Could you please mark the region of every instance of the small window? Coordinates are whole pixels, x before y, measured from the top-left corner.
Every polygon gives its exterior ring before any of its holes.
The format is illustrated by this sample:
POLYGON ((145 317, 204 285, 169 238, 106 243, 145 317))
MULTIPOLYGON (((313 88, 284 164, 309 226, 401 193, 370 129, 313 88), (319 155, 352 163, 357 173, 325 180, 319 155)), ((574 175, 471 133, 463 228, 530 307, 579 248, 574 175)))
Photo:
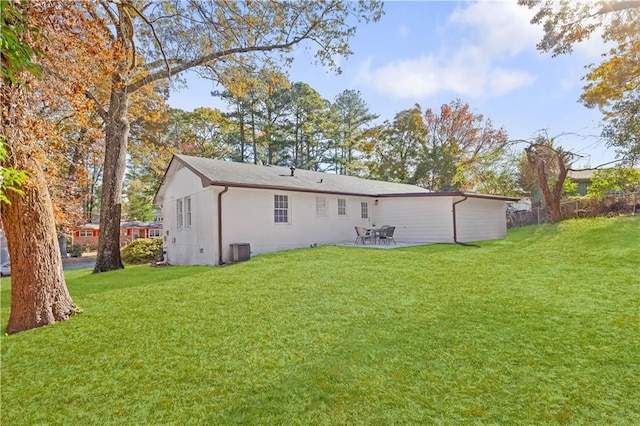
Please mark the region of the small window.
POLYGON ((154 237, 158 237, 162 236, 162 229, 150 229, 148 234, 150 238, 154 237))
POLYGON ((127 236, 127 230, 125 229, 121 229, 120 236, 127 236))
POLYGON ((80 230, 79 232, 79 236, 82 237, 92 237, 93 235, 93 231, 91 230, 80 230))
POLYGON ((288 195, 274 195, 274 223, 289 223, 289 214, 288 195))
POLYGON ((184 224, 183 207, 183 200, 179 198, 176 202, 176 207, 177 227, 178 229, 182 229, 184 224))
POLYGON ((323 197, 316 197, 316 216, 320 218, 322 218, 327 217, 326 210, 326 199, 323 197))
POLYGON ((346 199, 339 198, 338 201, 338 216, 346 216, 347 208, 346 199))
POLYGON ((184 201, 185 207, 185 226, 186 228, 190 228, 192 224, 192 217, 191 198, 189 197, 185 197, 184 201))
POLYGON ((370 218, 369 217, 368 208, 368 203, 366 202, 361 202, 361 218, 366 219, 370 218))

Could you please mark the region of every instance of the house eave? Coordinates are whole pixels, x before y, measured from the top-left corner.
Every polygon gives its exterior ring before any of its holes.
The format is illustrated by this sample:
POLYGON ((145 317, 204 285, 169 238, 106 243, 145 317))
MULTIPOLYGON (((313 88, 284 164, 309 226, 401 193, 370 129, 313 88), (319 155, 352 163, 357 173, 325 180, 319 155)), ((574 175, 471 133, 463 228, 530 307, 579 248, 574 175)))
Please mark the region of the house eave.
MULTIPOLYGON (((406 198, 427 197, 448 197, 446 196, 486 199, 501 201, 518 201, 519 198, 461 191, 447 192, 430 192, 426 190, 418 192, 378 193, 351 191, 342 191, 330 190, 321 188, 299 187, 284 185, 277 185, 261 184, 216 180, 212 180, 187 161, 178 155, 174 155, 163 177, 160 185, 153 199, 154 204, 161 204, 163 199, 164 185, 171 170, 173 170, 174 160, 182 166, 185 167, 197 176, 201 181, 202 187, 215 186, 232 188, 261 189, 306 193, 327 194, 335 195, 354 196, 373 198, 387 198, 402 197, 406 198)), ((324 185, 320 182, 317 182, 319 186, 324 185)))
POLYGON ((248 184, 225 182, 219 182, 211 181, 207 184, 210 186, 216 186, 234 188, 257 189, 267 189, 271 190, 295 192, 308 193, 328 194, 335 195, 356 196, 369 197, 373 198, 378 197, 378 195, 369 193, 353 192, 335 191, 309 188, 298 188, 285 186, 269 185, 262 185, 248 184))
POLYGON ((382 198, 409 197, 417 198, 422 197, 462 197, 494 200, 501 201, 511 201, 515 202, 521 198, 496 195, 484 194, 472 192, 460 191, 445 191, 443 192, 408 193, 400 194, 380 194, 375 197, 382 198))

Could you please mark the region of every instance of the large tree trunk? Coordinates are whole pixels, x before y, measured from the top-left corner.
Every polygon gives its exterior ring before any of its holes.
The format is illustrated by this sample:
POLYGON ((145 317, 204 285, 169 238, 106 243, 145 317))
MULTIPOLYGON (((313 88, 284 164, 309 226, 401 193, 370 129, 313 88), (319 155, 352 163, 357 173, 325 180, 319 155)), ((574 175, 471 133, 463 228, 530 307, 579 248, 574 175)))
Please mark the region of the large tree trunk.
POLYGON ((128 95, 121 81, 113 81, 106 127, 105 152, 103 172, 100 220, 100 231, 98 243, 97 258, 94 273, 116 270, 124 268, 120 254, 120 231, 122 187, 125 172, 127 145, 130 126, 127 115, 128 101, 128 95))
POLYGON ((47 182, 40 166, 30 153, 19 147, 14 146, 12 166, 29 171, 29 180, 24 187, 24 195, 21 196, 11 191, 6 192, 11 204, 2 206, 2 219, 7 238, 12 270, 11 287, 11 309, 7 329, 9 334, 50 324, 70 318, 77 309, 71 298, 66 286, 54 218, 53 208, 47 187, 47 182))
POLYGON ((545 204, 554 222, 559 222, 562 218, 562 214, 560 205, 562 198, 562 191, 564 182, 568 173, 565 155, 551 148, 542 148, 553 154, 552 157, 545 158, 535 152, 534 147, 528 147, 525 151, 530 162, 534 164, 536 168, 539 183, 543 196, 545 204), (548 169, 547 171, 546 161, 552 161, 556 162, 556 167, 558 171, 558 176, 556 177, 553 189, 551 189, 549 181, 547 177, 548 169))

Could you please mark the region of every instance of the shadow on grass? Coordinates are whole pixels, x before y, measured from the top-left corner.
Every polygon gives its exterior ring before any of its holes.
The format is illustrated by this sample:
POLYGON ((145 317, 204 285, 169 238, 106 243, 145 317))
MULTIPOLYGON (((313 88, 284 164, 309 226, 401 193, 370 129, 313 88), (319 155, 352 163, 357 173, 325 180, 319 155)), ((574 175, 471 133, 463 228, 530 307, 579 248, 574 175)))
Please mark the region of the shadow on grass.
MULTIPOLYGON (((167 282, 194 276, 200 274, 211 273, 213 267, 203 266, 177 266, 158 268, 152 268, 147 265, 132 265, 120 270, 96 274, 92 274, 93 268, 70 270, 65 272, 67 287, 72 297, 89 295, 120 290, 130 288, 154 285, 161 285, 167 282)), ((11 300, 11 286, 9 278, 3 278, 1 283, 0 300, 0 309, 4 311, 2 317, 8 316, 11 300)))
POLYGON ((200 274, 211 273, 213 267, 203 266, 175 266, 159 268, 152 268, 147 265, 131 265, 121 270, 114 271, 97 274, 93 274, 91 269, 71 271, 66 274, 67 286, 72 296, 77 295, 81 296, 112 291, 129 288, 153 285, 159 285, 172 281, 194 276, 200 274))

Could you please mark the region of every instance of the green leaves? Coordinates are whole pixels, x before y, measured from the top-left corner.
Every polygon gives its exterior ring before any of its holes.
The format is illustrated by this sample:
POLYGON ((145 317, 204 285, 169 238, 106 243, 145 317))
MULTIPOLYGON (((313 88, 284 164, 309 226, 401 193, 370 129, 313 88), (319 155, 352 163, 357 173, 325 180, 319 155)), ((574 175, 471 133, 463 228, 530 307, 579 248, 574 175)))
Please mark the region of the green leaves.
POLYGON ((122 261, 131 264, 140 264, 152 262, 157 259, 162 250, 162 245, 163 243, 162 238, 154 238, 146 239, 143 238, 135 240, 122 249, 122 261))
POLYGON ((2 11, 0 21, 0 53, 1 61, 0 74, 4 84, 12 84, 25 85, 18 75, 22 72, 28 72, 38 77, 42 75, 42 68, 33 59, 43 56, 43 52, 32 48, 27 39, 33 38, 43 37, 37 27, 30 27, 26 24, 26 20, 20 9, 24 6, 25 2, 12 1, 2 0, 1 5, 2 11))
POLYGON ((613 192, 628 192, 640 190, 640 171, 632 168, 617 167, 615 168, 598 170, 595 174, 591 183, 588 188, 587 193, 588 196, 604 196, 613 192))
POLYGON ((21 188, 28 178, 27 172, 23 170, 17 170, 11 167, 5 167, 5 162, 8 157, 7 146, 4 140, 4 137, 0 136, 0 165, 0 190, 0 204, 3 202, 9 204, 11 203, 7 195, 6 191, 13 191, 21 196, 25 194, 21 188))

